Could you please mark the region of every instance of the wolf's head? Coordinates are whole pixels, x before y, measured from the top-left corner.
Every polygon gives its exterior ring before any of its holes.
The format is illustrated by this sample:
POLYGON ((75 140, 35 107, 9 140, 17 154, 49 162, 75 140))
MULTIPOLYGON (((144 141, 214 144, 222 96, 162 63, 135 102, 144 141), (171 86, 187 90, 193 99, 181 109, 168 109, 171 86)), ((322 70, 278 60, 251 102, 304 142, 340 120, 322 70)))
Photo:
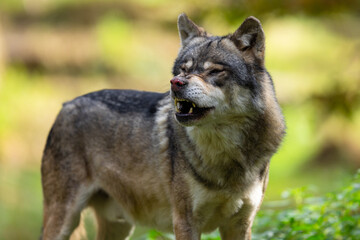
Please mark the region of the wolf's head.
MULTIPOLYGON (((230 119, 246 117, 263 111, 263 102, 264 74, 267 74, 264 65, 264 34, 259 20, 253 17, 247 18, 235 32, 226 36, 213 36, 209 34, 202 28, 193 23, 185 14, 181 14, 178 19, 178 28, 181 41, 181 48, 173 68, 174 77, 171 81, 171 95, 174 101, 176 120, 183 125, 199 125, 221 121, 225 123, 230 119)), ((271 81, 270 76, 267 81, 271 81)))

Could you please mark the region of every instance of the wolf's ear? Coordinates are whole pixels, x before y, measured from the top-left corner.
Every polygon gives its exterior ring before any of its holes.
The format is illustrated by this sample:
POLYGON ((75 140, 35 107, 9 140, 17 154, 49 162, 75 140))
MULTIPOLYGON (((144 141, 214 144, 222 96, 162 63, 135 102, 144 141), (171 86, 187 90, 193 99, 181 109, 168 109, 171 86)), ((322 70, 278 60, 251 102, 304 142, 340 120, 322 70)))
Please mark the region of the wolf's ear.
POLYGON ((193 22, 189 19, 185 13, 183 13, 179 15, 177 25, 178 23, 178 29, 180 37, 182 47, 185 47, 193 38, 206 35, 206 33, 204 29, 198 26, 193 22))
POLYGON ((253 56, 262 61, 264 60, 265 42, 265 38, 263 30, 260 21, 256 18, 251 16, 247 18, 235 32, 231 36, 230 34, 230 39, 234 42, 238 49, 246 55, 250 57, 254 57, 253 56))

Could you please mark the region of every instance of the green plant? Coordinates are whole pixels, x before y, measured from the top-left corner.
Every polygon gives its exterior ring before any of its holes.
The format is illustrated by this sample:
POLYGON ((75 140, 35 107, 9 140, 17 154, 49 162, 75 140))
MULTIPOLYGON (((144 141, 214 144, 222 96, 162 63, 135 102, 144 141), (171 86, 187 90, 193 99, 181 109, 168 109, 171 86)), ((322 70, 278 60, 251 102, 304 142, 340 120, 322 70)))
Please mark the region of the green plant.
POLYGON ((320 240, 324 239, 331 240, 347 240, 360 239, 360 169, 351 184, 340 191, 335 193, 330 193, 321 198, 304 198, 304 196, 309 196, 305 188, 295 189, 284 195, 296 204, 296 208, 279 211, 268 211, 262 214, 257 220, 255 225, 255 229, 268 229, 260 234, 255 234, 254 239, 265 239, 278 240, 282 239, 291 240, 320 240))

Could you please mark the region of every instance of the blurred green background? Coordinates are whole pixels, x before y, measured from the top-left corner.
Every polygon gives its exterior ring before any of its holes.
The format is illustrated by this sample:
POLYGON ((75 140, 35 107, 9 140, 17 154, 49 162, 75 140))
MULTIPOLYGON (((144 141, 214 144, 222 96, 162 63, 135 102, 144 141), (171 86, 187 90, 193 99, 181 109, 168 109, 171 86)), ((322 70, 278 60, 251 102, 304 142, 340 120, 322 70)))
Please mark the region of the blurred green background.
POLYGON ((216 0, 190 0, 178 1, 156 0, 0 0, 0 239, 38 239, 42 222, 42 196, 40 180, 40 161, 47 134, 63 102, 85 93, 105 88, 128 88, 163 92, 168 90, 172 64, 177 54, 179 46, 176 24, 177 15, 185 11, 191 19, 212 33, 222 35, 235 31, 247 16, 253 15, 261 20, 266 36, 266 65, 274 80, 278 98, 284 111, 288 128, 286 137, 282 147, 272 160, 269 185, 265 199, 264 208, 273 206, 273 202, 281 198, 281 193, 287 189, 310 185, 315 186, 317 194, 335 190, 347 182, 360 165, 360 0, 291 0, 254 1, 216 0))

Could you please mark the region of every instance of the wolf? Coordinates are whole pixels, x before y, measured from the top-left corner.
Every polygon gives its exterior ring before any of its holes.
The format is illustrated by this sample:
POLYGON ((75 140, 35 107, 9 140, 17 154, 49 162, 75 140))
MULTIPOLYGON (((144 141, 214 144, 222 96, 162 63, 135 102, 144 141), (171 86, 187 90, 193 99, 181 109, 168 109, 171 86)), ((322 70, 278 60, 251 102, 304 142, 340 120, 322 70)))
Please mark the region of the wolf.
POLYGON ((223 240, 236 240, 251 239, 251 227, 255 216, 262 202, 268 179, 270 159, 281 143, 285 132, 284 118, 276 98, 272 80, 264 65, 265 38, 261 23, 254 17, 247 18, 234 33, 224 36, 213 36, 190 20, 184 13, 177 17, 181 46, 173 67, 173 77, 170 81, 170 92, 159 93, 130 90, 102 90, 78 97, 64 104, 49 133, 43 155, 41 168, 44 203, 42 240, 69 239, 74 229, 78 226, 81 212, 86 207, 93 208, 97 221, 97 239, 128 239, 137 224, 167 232, 173 232, 177 240, 200 240, 201 234, 218 229, 223 240))

